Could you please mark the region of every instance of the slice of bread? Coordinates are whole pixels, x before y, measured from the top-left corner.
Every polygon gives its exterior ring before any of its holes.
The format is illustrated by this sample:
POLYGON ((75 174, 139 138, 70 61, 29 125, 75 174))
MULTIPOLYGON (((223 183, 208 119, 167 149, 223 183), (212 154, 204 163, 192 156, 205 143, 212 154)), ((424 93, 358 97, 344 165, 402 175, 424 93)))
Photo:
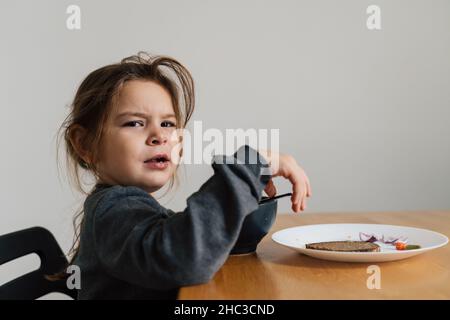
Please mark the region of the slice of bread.
POLYGON ((359 241, 333 241, 331 242, 322 242, 306 244, 306 248, 308 249, 323 250, 328 251, 351 252, 379 252, 380 248, 377 244, 369 242, 359 241))

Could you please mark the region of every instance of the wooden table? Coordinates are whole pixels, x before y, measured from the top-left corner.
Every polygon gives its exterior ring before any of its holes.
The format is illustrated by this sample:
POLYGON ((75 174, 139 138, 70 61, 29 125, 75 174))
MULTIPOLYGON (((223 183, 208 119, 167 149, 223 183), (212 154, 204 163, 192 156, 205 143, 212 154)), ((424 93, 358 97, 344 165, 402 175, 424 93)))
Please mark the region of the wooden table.
POLYGON ((328 214, 322 213, 291 213, 277 216, 276 222, 271 231, 258 246, 256 253, 238 256, 231 256, 208 284, 185 287, 180 290, 179 299, 383 299, 450 299, 450 245, 413 257, 399 261, 378 263, 381 273, 381 289, 368 289, 367 280, 371 275, 367 269, 370 263, 349 263, 326 261, 312 258, 277 244, 271 238, 272 233, 289 227, 313 224, 332 223, 373 223, 409 226, 430 229, 450 237, 450 211, 413 211, 415 212, 339 213, 328 214))

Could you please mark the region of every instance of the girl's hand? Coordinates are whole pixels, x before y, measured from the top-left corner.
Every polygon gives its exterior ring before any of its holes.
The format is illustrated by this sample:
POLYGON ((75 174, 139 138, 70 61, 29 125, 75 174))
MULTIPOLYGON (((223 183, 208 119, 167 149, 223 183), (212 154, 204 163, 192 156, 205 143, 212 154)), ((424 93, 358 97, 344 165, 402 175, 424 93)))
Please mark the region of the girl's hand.
POLYGON ((291 197, 292 209, 295 213, 306 209, 306 197, 312 197, 310 182, 304 170, 298 165, 296 161, 291 155, 274 152, 270 150, 257 150, 267 161, 270 165, 272 177, 267 184, 264 190, 268 195, 270 197, 275 196, 277 191, 272 179, 274 177, 280 176, 286 178, 292 183, 293 189, 293 193, 291 197))

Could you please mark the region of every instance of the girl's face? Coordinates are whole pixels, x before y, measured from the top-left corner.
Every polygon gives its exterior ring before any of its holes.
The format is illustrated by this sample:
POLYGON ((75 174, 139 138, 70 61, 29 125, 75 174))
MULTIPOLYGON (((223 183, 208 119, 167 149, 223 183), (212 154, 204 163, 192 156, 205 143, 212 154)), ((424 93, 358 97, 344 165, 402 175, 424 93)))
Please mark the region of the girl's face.
POLYGON ((138 80, 132 80, 125 83, 118 97, 117 106, 109 117, 100 146, 98 169, 101 183, 116 184, 139 187, 150 193, 155 192, 166 184, 174 174, 179 158, 173 159, 176 152, 172 152, 179 141, 172 135, 176 129, 176 119, 172 104, 171 98, 167 91, 160 85, 150 81, 138 80), (145 161, 161 153, 167 155, 171 161, 166 161, 166 168, 158 169, 145 161))

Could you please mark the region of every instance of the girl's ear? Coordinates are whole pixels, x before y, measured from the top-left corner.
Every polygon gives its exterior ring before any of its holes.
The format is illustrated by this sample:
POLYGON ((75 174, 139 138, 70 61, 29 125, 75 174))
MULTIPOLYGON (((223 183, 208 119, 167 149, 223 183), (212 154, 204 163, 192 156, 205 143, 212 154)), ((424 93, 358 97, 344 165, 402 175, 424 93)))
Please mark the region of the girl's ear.
POLYGON ((86 129, 79 125, 74 125, 74 126, 71 131, 70 137, 70 141, 74 149, 78 155, 85 163, 90 164, 91 162, 91 158, 89 153, 87 149, 86 148, 85 143, 87 135, 86 129))

